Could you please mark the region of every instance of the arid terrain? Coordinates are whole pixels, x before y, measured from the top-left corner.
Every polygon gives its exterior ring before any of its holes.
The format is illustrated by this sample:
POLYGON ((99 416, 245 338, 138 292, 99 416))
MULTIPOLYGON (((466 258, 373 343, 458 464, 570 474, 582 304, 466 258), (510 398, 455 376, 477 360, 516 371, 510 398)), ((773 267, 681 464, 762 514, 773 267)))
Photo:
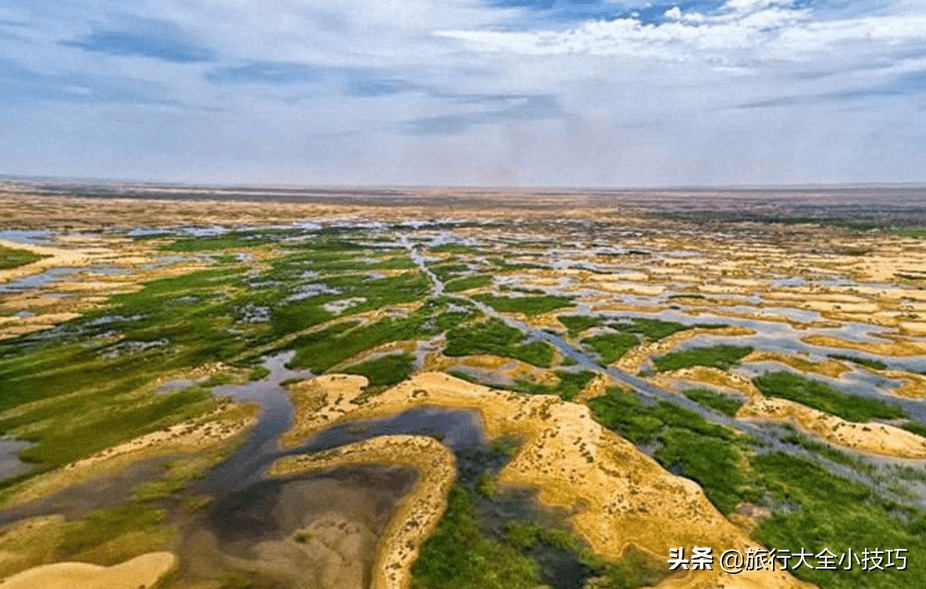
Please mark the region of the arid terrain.
POLYGON ((0 587, 194 588, 451 589, 817 588, 918 588, 926 574, 926 190, 908 186, 786 190, 562 191, 552 190, 227 188, 0 180, 0 587), (809 566, 755 566, 736 572, 720 565, 727 550, 807 554, 809 566), (713 567, 670 567, 672 551, 711 548, 713 567), (820 567, 826 551, 849 561, 820 567), (879 570, 868 554, 890 550, 879 570))

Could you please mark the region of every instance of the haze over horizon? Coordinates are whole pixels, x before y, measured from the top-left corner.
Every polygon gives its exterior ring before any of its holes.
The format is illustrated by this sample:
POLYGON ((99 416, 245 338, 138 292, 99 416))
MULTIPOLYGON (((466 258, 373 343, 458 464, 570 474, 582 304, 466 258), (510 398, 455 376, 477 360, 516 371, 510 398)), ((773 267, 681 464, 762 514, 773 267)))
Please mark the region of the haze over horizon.
POLYGON ((926 1, 740 0, 651 3, 616 0, 363 0, 277 0, 272 2, 201 0, 123 3, 107 0, 71 0, 47 5, 7 0, 0 10, 0 175, 132 179, 223 184, 651 187, 889 183, 918 183, 926 177, 926 1))

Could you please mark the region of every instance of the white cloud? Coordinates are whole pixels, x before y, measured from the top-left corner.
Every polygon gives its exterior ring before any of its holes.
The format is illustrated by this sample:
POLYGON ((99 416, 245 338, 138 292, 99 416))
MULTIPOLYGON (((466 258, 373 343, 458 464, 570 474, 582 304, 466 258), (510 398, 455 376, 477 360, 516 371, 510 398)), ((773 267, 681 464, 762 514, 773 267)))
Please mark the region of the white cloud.
POLYGON ((727 67, 778 65, 778 61, 805 62, 828 61, 828 53, 837 52, 841 61, 854 55, 862 60, 926 42, 926 11, 819 20, 811 9, 795 7, 791 1, 773 0, 729 0, 717 14, 710 15, 694 12, 682 12, 677 6, 666 11, 667 23, 645 24, 636 18, 589 22, 568 31, 553 30, 520 32, 470 29, 441 30, 437 35, 458 41, 476 50, 539 56, 574 54, 617 56, 646 60, 722 63, 727 67))
MULTIPOLYGON (((926 165, 926 129, 921 121, 924 98, 877 91, 901 76, 926 72, 926 1, 879 0, 877 13, 857 8, 831 8, 825 14, 789 0, 731 0, 713 12, 666 9, 664 22, 644 25, 638 17, 586 22, 567 31, 562 20, 543 25, 527 9, 492 9, 485 0, 161 0, 73 0, 41 4, 15 0, 0 8, 1 19, 28 23, 0 36, 0 57, 65 81, 69 94, 87 93, 95 80, 131 80, 165 101, 153 105, 0 101, 0 172, 307 182, 436 183, 629 184, 897 180, 921 179, 926 165), (57 42, 139 25, 145 18, 169 22, 215 55, 215 62, 178 64, 146 57, 87 52, 57 42), (261 62, 295 64, 322 73, 295 84, 219 83, 204 75, 217 68, 233 68, 261 62), (346 92, 343 80, 323 72, 357 70, 408 83, 400 93, 363 96, 346 92), (409 134, 416 121, 445 121, 444 133, 409 134)), ((613 3, 631 11, 642 3, 617 0, 613 3)))

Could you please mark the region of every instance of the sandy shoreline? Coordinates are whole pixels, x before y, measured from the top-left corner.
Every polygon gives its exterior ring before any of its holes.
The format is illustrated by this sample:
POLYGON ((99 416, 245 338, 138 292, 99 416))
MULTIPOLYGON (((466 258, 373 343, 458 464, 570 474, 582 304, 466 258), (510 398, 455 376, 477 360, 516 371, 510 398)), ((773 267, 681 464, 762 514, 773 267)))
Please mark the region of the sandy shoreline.
MULTIPOLYGON (((364 378, 339 375, 324 376, 292 386, 292 396, 298 412, 295 423, 283 440, 293 446, 312 434, 337 423, 388 416, 415 407, 435 406, 478 411, 484 420, 487 434, 492 438, 504 435, 521 436, 525 445, 499 475, 498 484, 538 488, 540 502, 572 511, 571 523, 601 557, 618 561, 629 544, 664 559, 670 548, 682 545, 699 545, 743 549, 757 546, 744 532, 717 512, 696 483, 670 474, 628 442, 594 422, 587 407, 561 401, 556 397, 542 395, 528 396, 494 390, 438 373, 422 373, 376 396, 361 397, 364 378)), ((719 570, 692 572, 681 579, 667 579, 659 587, 696 588, 734 583, 740 587, 768 589, 809 586, 782 572, 757 571, 731 577, 719 570)))

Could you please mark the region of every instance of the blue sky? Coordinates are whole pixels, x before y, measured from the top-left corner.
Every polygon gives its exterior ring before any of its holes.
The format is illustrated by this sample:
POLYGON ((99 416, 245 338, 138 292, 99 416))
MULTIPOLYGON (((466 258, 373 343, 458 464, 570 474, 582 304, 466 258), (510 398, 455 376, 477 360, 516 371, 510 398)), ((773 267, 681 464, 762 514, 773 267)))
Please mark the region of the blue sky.
POLYGON ((926 0, 692 0, 680 2, 640 2, 617 0, 138 0, 130 3, 111 0, 0 0, 0 174, 244 183, 309 184, 572 186, 648 186, 926 181, 926 0))

